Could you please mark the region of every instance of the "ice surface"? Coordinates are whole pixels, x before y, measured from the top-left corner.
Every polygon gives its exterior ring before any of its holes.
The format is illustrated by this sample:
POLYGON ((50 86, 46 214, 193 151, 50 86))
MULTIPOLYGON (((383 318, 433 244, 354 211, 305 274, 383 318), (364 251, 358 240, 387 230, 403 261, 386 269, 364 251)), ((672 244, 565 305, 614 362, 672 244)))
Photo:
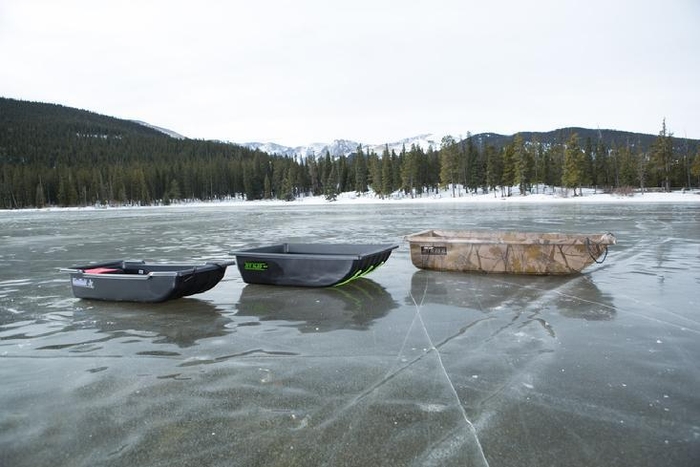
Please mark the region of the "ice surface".
POLYGON ((633 466, 694 465, 700 456, 699 342, 700 204, 580 203, 477 205, 431 202, 422 204, 310 205, 303 203, 107 210, 3 212, 0 286, 0 466, 161 465, 350 465, 633 466), (386 264, 362 280, 332 290, 247 286, 232 267, 218 286, 200 296, 152 305, 93 302, 73 299, 67 277, 57 269, 82 262, 118 258, 172 261, 222 259, 232 250, 284 241, 402 243, 386 264), (566 278, 475 275, 416 270, 410 261, 404 235, 434 227, 580 232, 611 231, 619 238, 605 262, 580 275, 566 278))

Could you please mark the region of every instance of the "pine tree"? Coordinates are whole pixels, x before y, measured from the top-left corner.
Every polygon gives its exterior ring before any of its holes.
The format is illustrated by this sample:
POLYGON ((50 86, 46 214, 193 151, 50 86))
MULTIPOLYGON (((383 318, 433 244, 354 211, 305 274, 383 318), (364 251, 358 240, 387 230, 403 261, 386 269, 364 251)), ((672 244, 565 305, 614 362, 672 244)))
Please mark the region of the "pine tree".
POLYGON ((465 152, 466 166, 466 179, 465 181, 468 189, 476 193, 479 187, 487 187, 486 176, 486 161, 474 143, 472 135, 468 131, 467 135, 465 152))
POLYGON ((585 168, 585 156, 579 145, 578 133, 573 133, 567 143, 565 151, 564 162, 562 177, 562 185, 567 188, 573 188, 575 197, 577 194, 576 189, 581 190, 585 168))
POLYGON ((321 187, 319 169, 315 156, 312 154, 307 157, 307 166, 309 177, 311 193, 313 196, 317 196, 321 194, 320 187, 321 187))
POLYGON ((539 193, 539 184, 544 183, 544 173, 543 169, 544 157, 543 149, 537 138, 533 136, 530 144, 532 160, 531 182, 536 185, 536 192, 539 193))
POLYGON ((636 167, 637 177, 639 184, 640 189, 643 194, 645 190, 648 164, 648 154, 639 151, 637 155, 637 162, 636 167))
POLYGON ((35 206, 38 208, 43 208, 45 205, 45 197, 42 183, 40 180, 36 188, 35 206))
POLYGON ((489 189, 494 190, 494 196, 496 196, 496 189, 501 183, 503 176, 503 163, 502 152, 496 150, 493 145, 487 145, 485 150, 487 165, 486 174, 487 186, 489 189))
POLYGON ((295 198, 293 186, 291 180, 293 179, 293 175, 290 169, 285 177, 283 177, 281 186, 279 192, 278 198, 287 201, 293 201, 295 198))
POLYGON ((587 137, 584 147, 584 164, 583 183, 589 186, 597 184, 596 179, 596 174, 594 170, 594 152, 592 142, 590 137, 587 137))
POLYGON ((458 163, 458 147, 453 137, 449 135, 442 137, 440 153, 440 182, 442 187, 445 188, 452 187, 452 197, 456 197, 455 191, 459 164, 458 163))
POLYGON ((612 174, 609 152, 601 136, 596 143, 594 164, 595 182, 597 186, 608 187, 612 186, 614 178, 612 174))
POLYGON ((513 144, 511 143, 502 150, 503 156, 502 158, 503 162, 502 178, 500 183, 502 194, 509 196, 511 195, 511 188, 515 183, 516 175, 515 153, 513 144), (504 188, 508 192, 504 194, 504 188))
POLYGON ((401 159, 392 148, 391 155, 391 169, 392 177, 391 188, 391 192, 398 191, 401 187, 401 175, 400 171, 401 167, 401 159))
POLYGON ((386 145, 382 155, 381 166, 381 181, 381 191, 385 196, 389 196, 393 191, 393 176, 392 163, 391 156, 388 149, 388 145, 386 145))
POLYGON ((400 155, 401 163, 400 173, 401 177, 401 187, 406 194, 410 194, 413 198, 415 185, 418 177, 418 159, 416 149, 416 145, 412 143, 410 152, 406 152, 405 144, 400 155))
POLYGON ((340 193, 350 191, 349 186, 348 176, 347 157, 342 155, 337 158, 336 162, 337 172, 337 192, 340 193))
POLYGON ((368 191, 368 176, 367 161, 362 149, 361 145, 357 147, 357 152, 354 159, 355 173, 355 190, 359 195, 368 191))
POLYGON ((136 185, 136 199, 141 205, 145 205, 150 204, 151 200, 150 199, 148 187, 146 182, 144 173, 142 168, 138 167, 135 171, 135 177, 134 177, 136 185))
POLYGON ((673 148, 672 133, 667 132, 665 119, 663 119, 662 128, 658 136, 652 145, 651 152, 651 162, 657 174, 659 174, 664 191, 670 192, 671 188, 670 178, 671 174, 671 168, 673 156, 673 148))
POLYGON ((533 163, 532 157, 529 150, 525 146, 524 140, 521 134, 517 134, 514 138, 513 147, 513 161, 515 165, 514 181, 519 187, 520 194, 525 196, 531 185, 531 175, 533 163))
POLYGON ((441 168, 439 151, 435 151, 431 144, 425 155, 425 163, 421 165, 422 175, 426 187, 428 191, 437 191, 440 183, 440 179, 439 177, 441 168))
POLYGON ((556 150, 551 146, 544 150, 542 157, 542 181, 545 186, 545 193, 547 186, 552 187, 555 185, 557 178, 555 172, 556 172, 553 161, 556 150))
POLYGON ((264 181, 264 192, 263 199, 271 199, 272 197, 272 188, 270 178, 268 174, 265 174, 264 181))
POLYGON ((338 173, 336 164, 331 164, 330 170, 328 174, 327 178, 324 184, 324 194, 327 200, 334 201, 339 193, 338 190, 338 173))
POLYGON ((377 154, 373 151, 368 154, 367 162, 369 175, 369 184, 372 189, 376 194, 381 195, 383 194, 382 187, 382 171, 381 160, 377 154))
POLYGON ((697 153, 694 158, 690 168, 691 175, 692 175, 697 178, 697 186, 700 186, 700 146, 698 146, 698 150, 697 153))
POLYGON ((637 178, 636 162, 629 145, 625 147, 621 148, 616 152, 616 156, 619 166, 619 173, 618 178, 620 187, 633 187, 637 178))

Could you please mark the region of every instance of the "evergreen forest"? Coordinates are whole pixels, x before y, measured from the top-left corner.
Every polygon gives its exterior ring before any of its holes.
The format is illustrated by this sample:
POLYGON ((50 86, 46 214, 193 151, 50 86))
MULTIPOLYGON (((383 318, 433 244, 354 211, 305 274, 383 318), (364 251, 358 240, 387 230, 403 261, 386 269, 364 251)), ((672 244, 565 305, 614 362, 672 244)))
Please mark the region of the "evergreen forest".
POLYGON ((336 156, 326 153, 303 158, 270 154, 229 143, 173 137, 142 124, 63 106, 0 98, 0 209, 11 209, 56 206, 137 205, 167 204, 184 200, 265 199, 293 200, 302 196, 323 195, 332 200, 338 193, 352 191, 359 194, 371 191, 383 198, 399 192, 409 197, 443 188, 462 187, 470 192, 491 193, 495 196, 511 196, 513 186, 523 196, 542 185, 569 189, 574 196, 582 194, 582 188, 591 187, 609 192, 630 193, 641 190, 669 190, 700 187, 700 146, 697 140, 675 138, 662 119, 658 135, 646 135, 608 130, 603 131, 569 128, 546 133, 519 133, 512 136, 481 134, 460 139, 444 136, 438 147, 423 149, 414 145, 397 151, 386 148, 379 153, 359 145, 353 154, 336 156))

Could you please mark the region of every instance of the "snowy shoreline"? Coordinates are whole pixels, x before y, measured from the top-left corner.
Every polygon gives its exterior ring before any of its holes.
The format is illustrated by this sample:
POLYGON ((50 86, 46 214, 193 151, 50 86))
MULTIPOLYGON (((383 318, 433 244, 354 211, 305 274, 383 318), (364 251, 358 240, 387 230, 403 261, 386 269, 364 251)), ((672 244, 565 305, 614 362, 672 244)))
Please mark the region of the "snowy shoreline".
POLYGON ((529 194, 524 196, 516 193, 508 197, 502 197, 493 193, 483 194, 476 194, 461 192, 452 197, 452 190, 441 190, 436 194, 411 197, 409 195, 401 196, 394 195, 383 198, 372 193, 359 195, 354 192, 339 193, 333 201, 327 200, 325 196, 307 196, 290 201, 278 200, 258 200, 248 201, 240 199, 230 200, 200 201, 196 200, 176 202, 168 205, 157 205, 139 206, 135 205, 113 206, 52 207, 15 210, 0 210, 5 213, 18 212, 40 212, 131 209, 181 208, 239 207, 293 206, 379 204, 417 204, 440 203, 467 204, 531 204, 546 203, 577 204, 676 203, 700 203, 700 190, 691 190, 668 192, 650 192, 621 195, 584 190, 583 196, 564 195, 558 188, 555 192, 529 194))

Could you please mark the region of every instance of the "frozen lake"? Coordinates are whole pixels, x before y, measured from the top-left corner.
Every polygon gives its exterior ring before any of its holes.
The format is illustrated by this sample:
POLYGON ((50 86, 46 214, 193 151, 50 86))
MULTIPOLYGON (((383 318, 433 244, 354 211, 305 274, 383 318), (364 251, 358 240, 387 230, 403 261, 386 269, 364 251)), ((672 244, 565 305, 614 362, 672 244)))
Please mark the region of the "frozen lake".
POLYGON ((79 466, 315 466, 464 465, 475 466, 700 466, 700 204, 621 204, 440 204, 221 206, 38 212, 0 212, 0 463, 4 467, 79 466), (246 285, 233 265, 217 287, 201 295, 160 304, 123 304, 76 300, 60 267, 106 259, 203 260, 227 258, 229 250, 282 242, 400 243, 386 264, 365 278, 334 289, 309 289, 246 285), (492 276, 421 271, 412 266, 404 236, 428 228, 492 229, 614 233, 618 240, 605 262, 571 278, 492 276))

